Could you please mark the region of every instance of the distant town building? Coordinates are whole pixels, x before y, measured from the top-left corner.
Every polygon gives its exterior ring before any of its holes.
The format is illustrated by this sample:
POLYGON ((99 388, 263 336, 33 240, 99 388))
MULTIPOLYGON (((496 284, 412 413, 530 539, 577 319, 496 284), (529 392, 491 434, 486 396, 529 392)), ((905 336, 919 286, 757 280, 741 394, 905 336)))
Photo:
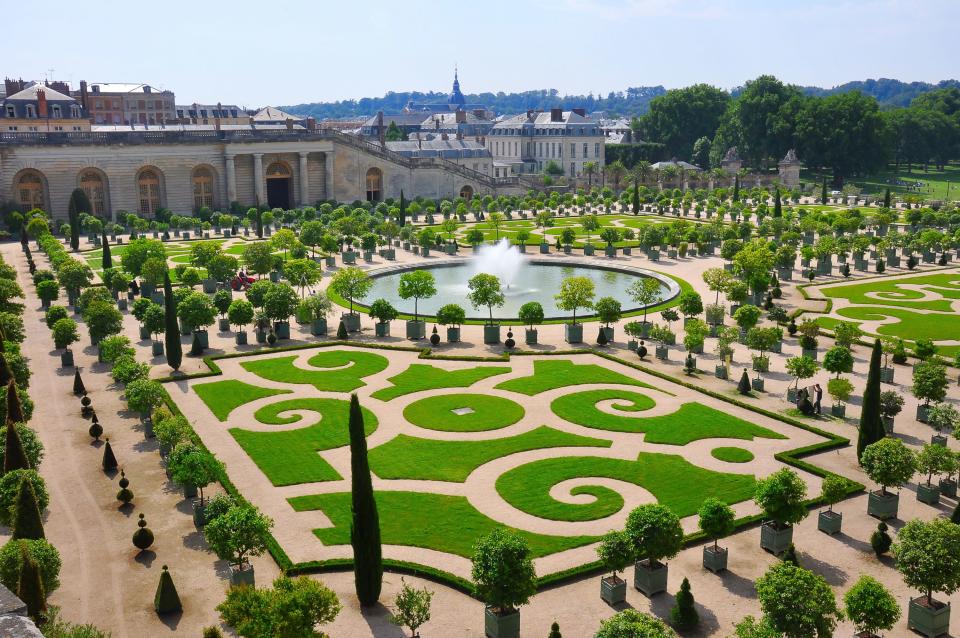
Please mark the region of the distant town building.
POLYGON ((250 123, 251 117, 246 111, 235 105, 223 105, 219 103, 213 105, 195 104, 189 105, 177 105, 175 121, 182 124, 215 124, 218 120, 221 125, 245 125, 250 123))
POLYGON ((598 120, 603 135, 607 144, 627 144, 641 141, 639 139, 635 139, 628 119, 624 118, 617 118, 615 119, 604 119, 598 120))
POLYGON ((485 137, 493 126, 495 122, 485 117, 486 111, 479 109, 475 112, 460 110, 447 113, 435 113, 430 115, 422 121, 419 129, 420 133, 435 136, 443 134, 465 138, 485 137))
POLYGON ((480 172, 486 175, 492 175, 492 157, 489 151, 481 142, 451 138, 445 134, 440 138, 428 140, 386 142, 386 148, 406 157, 417 158, 440 158, 463 166, 471 170, 480 172))
POLYGON ((300 124, 305 123, 305 118, 297 115, 290 114, 271 106, 268 106, 254 112, 251 116, 251 120, 255 125, 268 124, 284 124, 290 121, 300 124))
POLYGON ((483 111, 482 117, 489 119, 493 119, 493 113, 489 111, 486 105, 475 103, 468 103, 461 90, 458 78, 458 73, 456 68, 451 92, 446 102, 432 103, 418 103, 411 100, 403 109, 405 113, 437 113, 461 111, 475 112, 478 111, 483 111))
POLYGON ((364 121, 360 129, 360 135, 376 140, 383 139, 391 124, 395 125, 405 136, 421 130, 425 118, 424 113, 419 112, 413 113, 403 113, 387 115, 380 112, 364 121))
POLYGON ((79 90, 72 95, 79 100, 95 124, 144 124, 155 125, 175 119, 176 115, 174 92, 157 89, 147 84, 107 83, 92 83, 88 85, 86 81, 81 81, 79 90))
POLYGON ((90 123, 80 103, 72 97, 44 84, 35 83, 15 91, 22 86, 22 81, 7 81, 7 95, 0 103, 0 132, 39 132, 90 131, 90 123))
POLYGON ((584 162, 595 162, 598 173, 604 165, 604 136, 598 123, 587 117, 583 109, 574 109, 570 111, 555 108, 548 111, 528 111, 523 114, 505 118, 493 126, 485 142, 497 165, 494 177, 525 173, 540 173, 551 162, 555 162, 569 178, 582 175, 584 162))

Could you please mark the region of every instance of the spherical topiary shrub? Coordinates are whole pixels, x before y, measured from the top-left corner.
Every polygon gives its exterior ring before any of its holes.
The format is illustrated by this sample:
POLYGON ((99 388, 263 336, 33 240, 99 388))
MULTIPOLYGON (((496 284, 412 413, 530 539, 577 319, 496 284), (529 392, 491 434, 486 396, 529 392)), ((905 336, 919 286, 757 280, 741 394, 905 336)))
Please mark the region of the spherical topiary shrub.
POLYGON ((148 549, 154 543, 154 536, 152 532, 148 527, 143 514, 141 513, 137 524, 138 528, 134 533, 132 539, 133 544, 141 551, 148 549))
POLYGON ((91 424, 88 430, 88 433, 95 441, 99 441, 100 436, 103 434, 103 428, 99 422, 97 418, 95 413, 94 413, 91 424))
POLYGON ((125 477, 125 473, 121 469, 121 477, 118 483, 120 487, 120 489, 117 494, 117 499, 126 506, 128 504, 133 500, 134 496, 133 492, 129 488, 129 480, 125 477))
POLYGON ((29 480, 33 487, 41 513, 45 510, 49 502, 49 496, 43 478, 34 470, 20 470, 9 471, 0 480, 0 523, 7 526, 13 525, 13 508, 15 504, 21 480, 29 480))
POLYGON ((23 563, 24 549, 28 556, 36 562, 40 569, 44 590, 48 595, 59 587, 59 574, 61 567, 61 559, 59 553, 54 546, 44 539, 21 539, 8 541, 0 550, 0 583, 12 591, 16 591, 23 563))

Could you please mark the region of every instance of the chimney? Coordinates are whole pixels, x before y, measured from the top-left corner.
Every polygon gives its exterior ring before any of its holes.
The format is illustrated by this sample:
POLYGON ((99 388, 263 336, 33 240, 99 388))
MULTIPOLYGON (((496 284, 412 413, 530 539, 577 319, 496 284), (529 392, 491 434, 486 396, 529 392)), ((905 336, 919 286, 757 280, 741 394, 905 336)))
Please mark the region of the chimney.
POLYGON ((576 114, 582 117, 586 117, 586 113, 584 108, 573 108, 572 111, 576 114))
POLYGON ((466 112, 462 110, 458 109, 455 113, 455 120, 457 124, 466 123, 466 112))
POLYGON ((462 141, 463 139, 463 133, 458 130, 456 134, 456 138, 458 141, 462 141))
POLYGON ((311 131, 317 130, 317 123, 315 117, 307 117, 306 120, 306 128, 311 131))
POLYGON ((485 119, 485 114, 483 109, 474 109, 473 112, 474 116, 478 118, 479 119, 485 119))
POLYGON ((81 105, 84 110, 89 111, 88 98, 88 88, 86 80, 81 80, 80 85, 80 97, 81 105))
POLYGON ((214 119, 214 124, 216 132, 221 130, 221 120, 219 117, 215 118, 214 119))
POLYGON ((526 113, 527 115, 527 119, 531 119, 533 117, 534 111, 533 109, 528 109, 526 113))
POLYGON ((435 129, 435 130, 439 130, 440 126, 440 118, 436 116, 434 117, 435 129))
POLYGON ((561 108, 551 108, 551 122, 563 122, 563 112, 561 108))
POLYGON ((441 134, 441 140, 446 141, 449 139, 448 134, 445 132, 441 134))
POLYGON ((46 118, 48 116, 47 101, 44 89, 38 89, 36 93, 37 99, 37 107, 38 117, 42 118, 46 118))

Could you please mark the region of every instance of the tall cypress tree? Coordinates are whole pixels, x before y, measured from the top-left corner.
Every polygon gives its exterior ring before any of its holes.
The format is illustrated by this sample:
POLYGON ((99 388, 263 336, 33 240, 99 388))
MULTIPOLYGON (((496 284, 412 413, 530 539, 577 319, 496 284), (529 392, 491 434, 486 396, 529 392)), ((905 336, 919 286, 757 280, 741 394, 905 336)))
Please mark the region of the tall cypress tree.
POLYGON ((26 420, 17 390, 16 383, 12 380, 7 384, 6 405, 6 416, 7 422, 26 422, 26 420))
POLYGON ((14 379, 13 373, 7 361, 4 353, 0 350, 0 384, 6 386, 10 381, 14 379))
POLYGON ((257 238, 263 239, 263 232, 262 211, 259 206, 256 209, 255 221, 257 238))
POLYGON ((775 192, 774 208, 773 217, 777 218, 782 217, 782 203, 781 194, 778 187, 775 192))
POLYGON ((14 507, 12 539, 44 539, 45 535, 42 522, 42 518, 35 491, 30 480, 23 478, 20 483, 14 507))
POLYGON ((83 213, 90 213, 92 208, 89 200, 85 192, 82 189, 78 188, 72 191, 68 204, 68 210, 69 222, 71 230, 70 244, 73 251, 78 251, 81 230, 80 221, 80 215, 83 213))
POLYGON ((735 202, 739 200, 740 182, 739 175, 735 176, 734 188, 733 192, 732 201, 735 202))
POLYGON ((891 192, 888 186, 885 190, 883 207, 889 209, 891 205, 891 192))
POLYGON ((857 455, 859 461, 865 448, 869 445, 885 437, 885 430, 883 426, 880 409, 880 403, 881 383, 880 379, 882 350, 880 340, 876 339, 874 344, 871 357, 866 387, 864 391, 857 446, 857 455))
POLYGON ((5 426, 5 446, 3 470, 4 474, 13 470, 22 469, 32 469, 28 458, 23 447, 15 422, 8 420, 5 426))
POLYGON ((356 394, 352 394, 349 415, 349 427, 351 459, 352 507, 351 540, 354 557, 355 587, 361 606, 369 606, 376 603, 381 591, 383 570, 380 528, 377 508, 374 496, 368 460, 363 416, 359 402, 356 394))
POLYGON ((102 268, 105 270, 112 267, 112 258, 105 225, 102 231, 102 268))
POLYGON ((18 581, 16 595, 26 604, 28 615, 36 621, 41 620, 47 611, 46 600, 46 595, 39 566, 30 554, 26 544, 21 542, 21 559, 22 563, 18 581))
POLYGON ((399 205, 398 223, 401 228, 405 225, 406 209, 406 201, 404 195, 403 189, 401 189, 399 205))
POLYGON ((639 213, 639 179, 634 179, 633 187, 632 200, 632 211, 635 215, 639 213))
POLYGON ((826 178, 823 178, 822 182, 821 191, 821 204, 825 205, 827 202, 827 189, 826 178))
POLYGON ((179 370, 182 360, 182 347, 180 339, 180 334, 176 312, 176 302, 174 298, 169 273, 165 273, 164 286, 165 314, 165 349, 168 365, 175 371, 179 370))

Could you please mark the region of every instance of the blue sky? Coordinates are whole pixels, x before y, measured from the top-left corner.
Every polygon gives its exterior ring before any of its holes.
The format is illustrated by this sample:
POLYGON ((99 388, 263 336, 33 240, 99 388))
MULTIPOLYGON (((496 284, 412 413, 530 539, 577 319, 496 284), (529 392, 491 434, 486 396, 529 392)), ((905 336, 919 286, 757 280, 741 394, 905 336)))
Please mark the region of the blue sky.
POLYGON ((604 93, 632 86, 663 85, 670 88, 705 82, 728 89, 766 72, 794 84, 832 86, 849 80, 881 77, 930 81, 960 76, 960 42, 955 33, 960 21, 960 0, 490 0, 483 2, 424 0, 341 2, 295 0, 176 3, 131 3, 112 0, 25 2, 4 1, 0 13, 5 24, 1 70, 6 76, 43 79, 51 68, 56 79, 147 83, 176 91, 178 103, 221 101, 248 107, 382 95, 389 90, 449 90, 454 63, 458 64, 464 92, 557 88, 561 93, 604 93))

